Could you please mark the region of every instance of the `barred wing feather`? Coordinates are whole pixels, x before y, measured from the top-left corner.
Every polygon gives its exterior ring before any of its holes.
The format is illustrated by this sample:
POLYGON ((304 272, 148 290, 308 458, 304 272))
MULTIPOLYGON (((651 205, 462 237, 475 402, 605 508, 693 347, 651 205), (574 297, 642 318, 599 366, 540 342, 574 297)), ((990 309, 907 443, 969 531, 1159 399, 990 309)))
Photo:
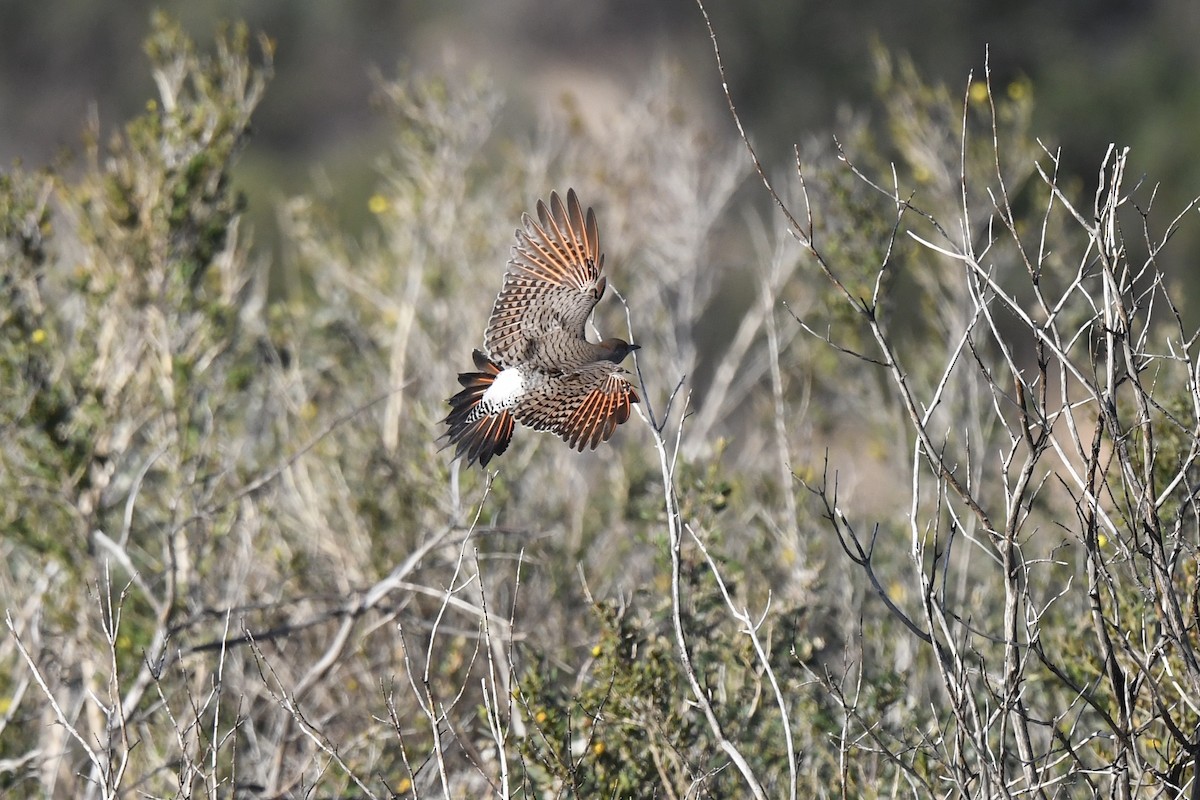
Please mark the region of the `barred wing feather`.
POLYGON ((540 200, 537 207, 538 222, 527 215, 523 216, 523 229, 518 230, 500 293, 495 301, 485 334, 485 344, 492 357, 507 365, 526 363, 548 369, 561 368, 563 359, 585 341, 584 327, 592 310, 603 294, 606 282, 602 274, 603 264, 595 215, 590 208, 584 214, 574 190, 569 190, 565 204, 557 193, 552 193, 549 207, 540 200))
POLYGON ((547 378, 542 385, 530 391, 513 412, 520 422, 536 430, 553 432, 576 450, 592 449, 610 437, 618 425, 629 419, 633 403, 640 402, 637 392, 626 377, 624 370, 609 363, 597 362, 577 371, 547 378))

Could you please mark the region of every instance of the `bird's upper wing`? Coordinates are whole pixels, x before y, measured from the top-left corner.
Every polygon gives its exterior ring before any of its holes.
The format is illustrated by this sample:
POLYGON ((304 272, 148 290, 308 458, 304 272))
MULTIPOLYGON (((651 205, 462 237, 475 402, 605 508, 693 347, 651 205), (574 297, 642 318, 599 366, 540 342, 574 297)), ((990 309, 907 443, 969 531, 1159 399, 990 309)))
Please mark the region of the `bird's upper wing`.
POLYGON ((576 370, 560 374, 544 376, 543 381, 526 394, 513 410, 520 422, 536 430, 550 431, 561 437, 568 445, 581 451, 586 447, 593 449, 611 436, 617 426, 629 418, 633 403, 639 402, 639 396, 621 368, 609 362, 594 362, 576 370))
POLYGON ((523 216, 523 229, 518 230, 501 290, 495 302, 485 333, 485 345, 491 356, 506 365, 526 363, 549 369, 561 367, 554 356, 555 347, 545 347, 549 339, 583 339, 586 320, 604 292, 603 264, 595 215, 590 208, 584 214, 573 189, 568 191, 565 205, 556 192, 551 194, 549 207, 540 200, 537 206, 537 223, 527 214, 523 216))

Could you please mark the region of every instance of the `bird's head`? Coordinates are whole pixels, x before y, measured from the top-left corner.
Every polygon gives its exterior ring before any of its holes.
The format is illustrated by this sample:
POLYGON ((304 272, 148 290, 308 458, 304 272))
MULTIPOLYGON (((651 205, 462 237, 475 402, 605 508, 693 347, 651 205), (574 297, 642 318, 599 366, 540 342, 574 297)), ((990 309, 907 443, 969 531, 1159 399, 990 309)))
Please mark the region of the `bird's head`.
POLYGON ((630 343, 618 338, 607 338, 600 342, 598 346, 603 351, 602 360, 609 360, 615 363, 619 363, 625 359, 630 352, 640 349, 640 345, 630 343))

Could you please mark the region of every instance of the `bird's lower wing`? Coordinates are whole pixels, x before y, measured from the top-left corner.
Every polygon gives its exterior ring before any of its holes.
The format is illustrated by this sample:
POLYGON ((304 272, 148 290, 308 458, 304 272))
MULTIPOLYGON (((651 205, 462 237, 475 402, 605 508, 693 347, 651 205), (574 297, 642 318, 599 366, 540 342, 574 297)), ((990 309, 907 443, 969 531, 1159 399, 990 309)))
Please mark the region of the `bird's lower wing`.
POLYGON ((618 425, 628 420, 633 404, 640 400, 636 391, 625 375, 625 371, 609 363, 595 363, 582 370, 563 375, 547 377, 542 385, 530 392, 513 411, 520 422, 534 429, 553 432, 577 450, 592 449, 610 437, 618 425))

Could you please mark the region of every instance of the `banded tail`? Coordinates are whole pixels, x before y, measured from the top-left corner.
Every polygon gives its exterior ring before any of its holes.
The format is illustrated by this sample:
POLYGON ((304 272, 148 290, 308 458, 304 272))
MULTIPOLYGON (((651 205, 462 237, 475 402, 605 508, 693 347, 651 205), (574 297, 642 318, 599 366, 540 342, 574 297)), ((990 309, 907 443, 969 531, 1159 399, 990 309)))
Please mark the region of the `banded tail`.
POLYGON ((480 404, 486 391, 491 387, 500 371, 500 367, 479 350, 474 350, 473 359, 478 372, 461 373, 457 379, 464 388, 448 400, 451 410, 443 422, 450 426, 443 438, 449 439, 445 447, 455 446, 455 458, 466 456, 468 467, 477 460, 481 467, 486 466, 491 458, 504 453, 510 441, 514 430, 514 418, 510 410, 503 409, 495 413, 487 414, 480 404))

